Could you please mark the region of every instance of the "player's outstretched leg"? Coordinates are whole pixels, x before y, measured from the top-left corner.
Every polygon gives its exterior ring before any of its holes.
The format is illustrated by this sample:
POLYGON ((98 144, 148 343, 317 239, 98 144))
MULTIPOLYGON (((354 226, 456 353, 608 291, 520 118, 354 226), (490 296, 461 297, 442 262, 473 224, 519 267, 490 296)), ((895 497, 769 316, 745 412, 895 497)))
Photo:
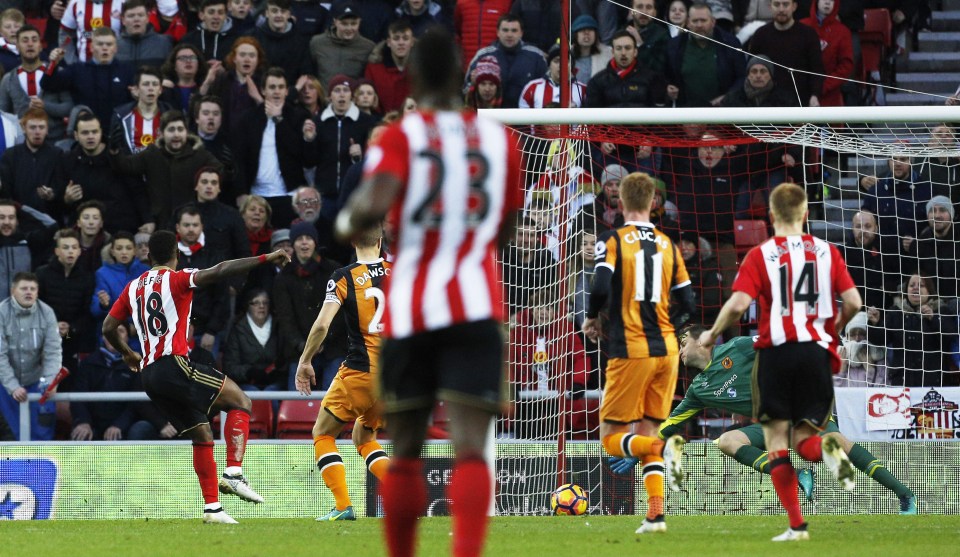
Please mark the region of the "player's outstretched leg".
POLYGON ((798 483, 801 490, 804 494, 808 502, 812 502, 814 498, 815 486, 815 473, 813 469, 805 468, 798 472, 798 483))
POLYGON ((677 434, 667 439, 663 449, 663 458, 669 487, 673 491, 678 492, 683 480, 682 463, 683 449, 685 442, 683 438, 677 434))
MULTIPOLYGON (((764 444, 762 428, 758 423, 723 433, 715 442, 724 454, 733 458, 742 464, 764 474, 770 474, 769 454, 762 448, 764 444)), ((815 489, 815 475, 812 469, 798 470, 798 484, 808 501, 812 501, 815 489)))
POLYGON ((219 482, 219 489, 221 493, 235 495, 243 500, 257 504, 263 502, 264 498, 257 493, 250 485, 242 470, 242 464, 249 435, 249 422, 252 403, 248 396, 230 379, 226 377, 223 388, 214 405, 215 410, 226 411, 227 415, 224 424, 224 436, 226 443, 226 466, 219 482))
POLYGON ((852 443, 837 431, 828 433, 823 437, 834 437, 846 453, 854 467, 861 471, 881 485, 895 493, 899 500, 900 506, 900 514, 909 515, 917 514, 916 498, 913 492, 893 475, 880 460, 859 444, 852 443))

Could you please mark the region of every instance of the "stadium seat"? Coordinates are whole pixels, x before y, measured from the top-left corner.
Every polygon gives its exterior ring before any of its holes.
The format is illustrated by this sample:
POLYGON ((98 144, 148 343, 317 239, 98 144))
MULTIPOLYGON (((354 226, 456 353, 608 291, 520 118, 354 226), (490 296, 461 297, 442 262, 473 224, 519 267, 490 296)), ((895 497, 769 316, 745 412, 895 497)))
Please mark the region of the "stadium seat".
POLYGON ((277 419, 276 438, 281 439, 312 439, 312 430, 318 412, 321 408, 319 400, 286 400, 281 402, 277 419))
POLYGON ((428 424, 427 437, 430 439, 449 439, 448 427, 449 419, 446 410, 445 405, 443 401, 438 401, 435 405, 430 418, 430 423, 428 424))
MULTIPOLYGON (((268 400, 253 400, 249 424, 249 439, 267 439, 272 438, 273 431, 274 415, 272 401, 268 400)), ((220 413, 218 412, 212 418, 210 422, 215 439, 219 439, 221 430, 220 413)))
POLYGON ((766 222, 762 220, 736 220, 734 223, 734 232, 735 246, 739 254, 744 252, 768 239, 769 235, 766 222))
POLYGON ((861 48, 861 65, 859 75, 859 80, 865 80, 872 72, 879 71, 887 50, 892 44, 892 21, 890 13, 887 9, 865 9, 864 14, 864 29, 860 32, 861 48))

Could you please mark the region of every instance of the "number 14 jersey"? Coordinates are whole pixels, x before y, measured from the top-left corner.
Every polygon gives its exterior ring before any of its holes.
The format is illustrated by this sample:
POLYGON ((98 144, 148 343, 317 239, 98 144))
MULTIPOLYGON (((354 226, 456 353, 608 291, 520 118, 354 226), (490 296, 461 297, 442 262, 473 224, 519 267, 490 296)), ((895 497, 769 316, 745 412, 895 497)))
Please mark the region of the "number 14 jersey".
POLYGON ((381 333, 383 329, 382 319, 386 306, 383 284, 391 272, 391 264, 381 259, 369 262, 359 261, 334 271, 327 285, 325 303, 335 303, 341 306, 341 311, 346 323, 348 346, 347 354, 344 364, 350 369, 364 372, 375 371, 377 366, 381 333))

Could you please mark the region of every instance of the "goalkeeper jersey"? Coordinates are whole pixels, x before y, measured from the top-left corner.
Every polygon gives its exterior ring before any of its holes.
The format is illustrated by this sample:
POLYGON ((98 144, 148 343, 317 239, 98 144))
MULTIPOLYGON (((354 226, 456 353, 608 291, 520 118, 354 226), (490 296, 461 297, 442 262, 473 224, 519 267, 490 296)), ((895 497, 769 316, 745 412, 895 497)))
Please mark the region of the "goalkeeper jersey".
POLYGON ((693 379, 682 400, 661 425, 659 432, 660 438, 666 438, 679 432, 680 426, 707 408, 718 409, 747 416, 752 416, 752 376, 756 354, 753 345, 754 337, 736 337, 730 341, 714 348, 711 360, 702 372, 693 379))

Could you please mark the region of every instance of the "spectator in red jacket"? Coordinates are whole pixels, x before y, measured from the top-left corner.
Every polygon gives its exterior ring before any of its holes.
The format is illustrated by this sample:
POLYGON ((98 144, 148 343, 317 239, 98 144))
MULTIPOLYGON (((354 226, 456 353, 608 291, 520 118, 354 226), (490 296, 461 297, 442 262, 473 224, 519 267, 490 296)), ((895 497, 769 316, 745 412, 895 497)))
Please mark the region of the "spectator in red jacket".
POLYGON ((810 5, 810 17, 804 18, 799 22, 814 29, 820 38, 821 54, 823 61, 824 73, 830 76, 824 80, 820 102, 821 106, 844 106, 841 88, 845 79, 851 77, 854 67, 852 40, 850 30, 839 21, 838 14, 841 0, 818 0, 810 5))
POLYGON ((457 37, 462 49, 462 61, 464 70, 466 70, 477 51, 491 44, 497 38, 497 31, 498 21, 501 16, 508 13, 511 7, 511 0, 459 0, 454 10, 454 26, 457 37))
POLYGON ((371 82, 379 96, 380 105, 385 112, 401 109, 405 98, 409 95, 410 86, 406 70, 406 62, 414 41, 413 30, 408 20, 400 19, 391 23, 388 28, 388 37, 385 42, 377 47, 371 52, 365 71, 365 78, 371 82))

